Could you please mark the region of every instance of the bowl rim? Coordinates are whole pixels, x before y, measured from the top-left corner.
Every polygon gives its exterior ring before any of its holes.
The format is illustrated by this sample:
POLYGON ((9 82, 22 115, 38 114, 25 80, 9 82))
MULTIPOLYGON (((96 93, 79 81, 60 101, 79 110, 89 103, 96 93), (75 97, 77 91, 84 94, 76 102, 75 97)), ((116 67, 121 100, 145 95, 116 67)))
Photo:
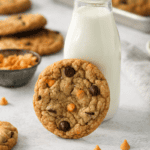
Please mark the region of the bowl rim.
MULTIPOLYGON (((6 51, 24 51, 24 52, 29 54, 30 53, 34 54, 38 59, 39 57, 39 60, 37 64, 29 68, 20 69, 16 70, 1 70, 0 68, 0 72, 7 72, 20 71, 32 69, 38 66, 41 62, 41 56, 37 53, 33 51, 24 49, 0 49, 0 52, 6 51)), ((0 53, 0 54, 1 54, 2 53, 0 53)))

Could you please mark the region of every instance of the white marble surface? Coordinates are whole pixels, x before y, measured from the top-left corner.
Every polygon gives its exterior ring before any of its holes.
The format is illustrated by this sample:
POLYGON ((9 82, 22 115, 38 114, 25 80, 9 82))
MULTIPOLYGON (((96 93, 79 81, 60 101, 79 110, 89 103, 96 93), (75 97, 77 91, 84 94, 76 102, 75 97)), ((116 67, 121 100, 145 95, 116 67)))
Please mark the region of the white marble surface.
MULTIPOLYGON (((34 76, 30 82, 26 86, 19 88, 10 88, 0 87, 0 97, 5 96, 9 103, 9 105, 5 106, 0 106, 0 121, 8 121, 18 128, 19 133, 19 137, 17 145, 12 150, 76 150, 93 150, 97 144, 99 145, 102 150, 119 150, 122 143, 126 138, 131 146, 131 150, 150 150, 150 106, 145 102, 136 89, 131 83, 125 75, 121 73, 121 86, 120 105, 117 113, 115 117, 108 121, 103 122, 99 128, 94 132, 88 136, 81 139, 75 140, 62 139, 57 137, 45 129, 39 121, 34 113, 32 101, 34 91, 34 86, 40 72, 47 66, 51 64, 56 61, 63 59, 63 51, 58 53, 50 56, 46 56, 42 58, 42 61, 37 70, 34 76)), ((36 13, 40 13, 44 15, 47 19, 49 24, 45 27, 60 31, 65 37, 70 21, 72 14, 72 8, 66 6, 55 2, 50 0, 32 0, 33 4, 32 8, 29 12, 36 13)), ((145 45, 148 40, 150 40, 150 34, 143 33, 139 31, 117 24, 121 40, 124 40, 136 45, 144 51, 146 51, 145 45)), ((1 17, 2 20, 5 17, 1 17)))

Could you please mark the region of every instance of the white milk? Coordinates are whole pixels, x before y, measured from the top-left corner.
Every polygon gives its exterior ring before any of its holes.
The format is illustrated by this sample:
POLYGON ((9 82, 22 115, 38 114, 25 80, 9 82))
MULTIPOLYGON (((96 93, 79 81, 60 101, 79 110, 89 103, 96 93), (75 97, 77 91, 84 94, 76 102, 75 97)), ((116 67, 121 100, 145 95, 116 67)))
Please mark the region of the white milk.
POLYGON ((83 6, 79 8, 74 10, 73 16, 67 35, 65 43, 64 51, 64 55, 65 59, 70 58, 80 58, 89 61, 97 66, 102 72, 106 78, 108 82, 110 90, 110 99, 111 97, 110 107, 106 117, 105 120, 112 118, 113 116, 116 112, 119 104, 120 82, 120 63, 121 57, 120 48, 120 44, 118 32, 116 27, 112 12, 110 12, 107 8, 93 7, 87 6, 83 6))

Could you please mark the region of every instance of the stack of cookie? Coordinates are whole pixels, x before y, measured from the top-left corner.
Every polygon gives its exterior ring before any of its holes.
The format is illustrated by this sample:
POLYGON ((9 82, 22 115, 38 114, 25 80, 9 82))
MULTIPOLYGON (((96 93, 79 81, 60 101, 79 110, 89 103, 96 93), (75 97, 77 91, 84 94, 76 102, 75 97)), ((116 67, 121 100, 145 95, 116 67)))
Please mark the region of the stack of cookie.
POLYGON ((31 7, 31 1, 29 0, 0 0, 0 14, 11 14, 23 12, 27 10, 31 7))
POLYGON ((0 23, 0 48, 3 49, 22 49, 31 50, 40 54, 41 55, 47 55, 58 52, 60 50, 64 47, 63 46, 64 41, 62 36, 58 31, 54 31, 47 29, 44 28, 45 24, 46 26, 47 21, 42 15, 38 14, 23 14, 21 15, 13 15, 5 20, 1 20, 0 23))

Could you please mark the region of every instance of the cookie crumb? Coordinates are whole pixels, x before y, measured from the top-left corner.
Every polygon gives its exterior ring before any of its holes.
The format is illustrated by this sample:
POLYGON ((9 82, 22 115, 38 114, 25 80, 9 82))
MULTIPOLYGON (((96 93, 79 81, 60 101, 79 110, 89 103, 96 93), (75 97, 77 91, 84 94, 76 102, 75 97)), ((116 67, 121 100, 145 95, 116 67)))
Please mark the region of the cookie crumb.
POLYGON ((8 102, 5 97, 2 97, 0 101, 0 105, 7 105, 8 103, 8 102))
POLYGON ((122 150, 129 150, 130 149, 130 145, 128 143, 126 139, 125 139, 123 143, 122 143, 120 147, 121 149, 122 150))
POLYGON ((97 144, 96 147, 92 150, 101 150, 99 146, 97 144))

